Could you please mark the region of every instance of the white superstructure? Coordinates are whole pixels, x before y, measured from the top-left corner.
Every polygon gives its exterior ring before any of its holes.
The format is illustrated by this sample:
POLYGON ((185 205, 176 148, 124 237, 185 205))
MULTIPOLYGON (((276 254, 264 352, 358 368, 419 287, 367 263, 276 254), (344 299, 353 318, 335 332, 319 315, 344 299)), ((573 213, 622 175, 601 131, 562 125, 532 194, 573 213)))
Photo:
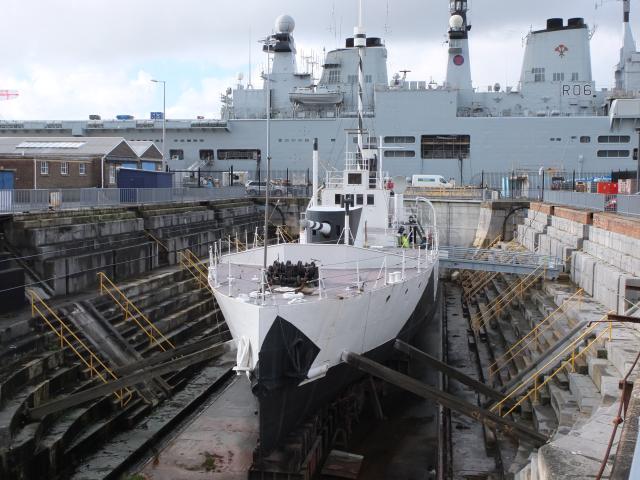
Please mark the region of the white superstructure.
MULTIPOLYGON (((623 33, 620 52, 610 52, 617 87, 611 90, 598 88, 592 77, 589 29, 582 18, 548 19, 544 27, 527 33, 519 85, 473 85, 469 44, 472 40, 466 0, 449 0, 447 75, 442 85, 387 71, 387 47, 380 37, 364 37, 365 46, 359 47, 358 32, 341 47, 327 52, 318 82, 310 73, 300 71, 296 61, 295 22, 290 16, 279 17, 265 48, 273 57, 273 66, 261 89, 240 82, 223 94, 221 119, 167 120, 167 152, 171 169, 186 169, 194 164, 208 169, 246 171, 254 178, 266 168, 266 94, 271 95, 272 142, 273 170, 310 170, 309 151, 312 140, 317 137, 325 164, 342 157, 347 148, 342 131, 358 128, 358 103, 361 99, 365 129, 383 133, 383 160, 391 175, 438 174, 467 183, 479 178, 480 172, 525 169, 537 172, 541 167, 580 172, 601 172, 638 167, 632 156, 640 141, 636 129, 640 114, 640 58, 631 30, 630 0, 623 0, 623 33), (358 87, 360 62, 364 82, 360 93, 358 87), (634 114, 614 117, 615 109, 634 114)), ((121 136, 133 140, 161 140, 162 120, 132 120, 50 121, 0 121, 0 135, 56 135, 121 136)))

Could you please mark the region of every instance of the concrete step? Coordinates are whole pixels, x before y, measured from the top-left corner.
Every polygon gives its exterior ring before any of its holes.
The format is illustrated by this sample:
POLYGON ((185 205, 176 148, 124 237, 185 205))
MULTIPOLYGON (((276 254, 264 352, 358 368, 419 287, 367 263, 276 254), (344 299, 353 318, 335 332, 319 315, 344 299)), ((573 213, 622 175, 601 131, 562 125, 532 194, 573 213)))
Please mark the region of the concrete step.
POLYGON ((578 407, 582 413, 591 414, 600 404, 602 399, 597 388, 589 376, 577 373, 569 373, 568 377, 569 377, 570 390, 576 400, 578 407))
POLYGON ((551 436, 558 426, 558 419, 552 406, 548 404, 538 403, 533 403, 533 420, 535 429, 544 435, 551 436))
POLYGON ((569 390, 566 390, 556 385, 552 381, 547 384, 549 390, 550 398, 550 404, 555 412, 556 417, 558 422, 558 426, 567 427, 571 427, 574 423, 579 413, 580 413, 576 399, 569 390))

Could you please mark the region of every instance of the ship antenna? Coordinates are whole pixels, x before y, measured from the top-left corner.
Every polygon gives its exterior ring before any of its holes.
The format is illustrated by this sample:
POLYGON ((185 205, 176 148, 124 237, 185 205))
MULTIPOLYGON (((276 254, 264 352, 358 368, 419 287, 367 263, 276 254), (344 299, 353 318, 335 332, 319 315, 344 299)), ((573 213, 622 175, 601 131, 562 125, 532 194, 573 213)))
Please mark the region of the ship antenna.
POLYGON ((252 57, 251 53, 252 43, 251 39, 252 35, 252 30, 250 27, 249 32, 249 42, 250 46, 249 51, 249 68, 248 83, 247 87, 248 89, 252 89, 253 88, 251 80, 252 76, 252 63, 251 65, 252 57))

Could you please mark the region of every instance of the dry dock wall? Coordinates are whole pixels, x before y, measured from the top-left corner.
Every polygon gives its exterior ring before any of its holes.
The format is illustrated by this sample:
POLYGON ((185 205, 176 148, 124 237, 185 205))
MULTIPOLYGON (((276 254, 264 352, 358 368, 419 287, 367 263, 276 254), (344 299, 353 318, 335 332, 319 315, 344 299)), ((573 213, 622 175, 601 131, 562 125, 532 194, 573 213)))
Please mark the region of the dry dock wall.
POLYGON ((523 223, 517 227, 517 238, 528 250, 555 257, 564 263, 566 272, 570 274, 572 281, 590 295, 607 307, 621 314, 640 299, 640 220, 609 213, 593 212, 560 206, 532 202, 523 223))

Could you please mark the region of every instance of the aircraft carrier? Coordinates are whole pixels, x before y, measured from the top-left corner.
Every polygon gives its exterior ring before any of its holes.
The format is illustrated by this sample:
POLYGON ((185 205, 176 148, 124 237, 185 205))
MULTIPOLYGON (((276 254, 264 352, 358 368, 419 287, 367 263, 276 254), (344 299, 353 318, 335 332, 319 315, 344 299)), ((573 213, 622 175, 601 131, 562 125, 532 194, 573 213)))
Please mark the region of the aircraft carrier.
MULTIPOLYGON (((387 69, 388 50, 382 37, 368 37, 364 58, 365 86, 363 96, 368 143, 380 147, 384 167, 391 175, 425 173, 438 174, 466 183, 477 182, 480 172, 515 170, 536 172, 541 168, 563 171, 592 172, 637 168, 634 156, 638 146, 637 123, 640 112, 640 61, 630 24, 630 0, 624 0, 621 18, 622 36, 620 52, 610 52, 619 61, 613 70, 615 89, 598 89, 592 77, 590 46, 591 30, 582 18, 550 18, 527 33, 520 77, 517 86, 494 84, 483 88, 472 85, 469 45, 472 35, 467 0, 451 0, 448 27, 448 51, 446 79, 442 84, 411 79, 387 69)), ((272 60, 261 89, 241 82, 223 94, 220 119, 165 120, 166 136, 165 155, 172 170, 194 170, 201 168, 247 172, 245 180, 253 179, 266 168, 266 94, 271 96, 272 169, 305 170, 310 167, 311 143, 318 137, 322 163, 328 167, 345 152, 345 130, 357 127, 357 52, 353 38, 347 38, 343 47, 327 52, 318 82, 308 73, 300 71, 296 60, 295 21, 285 14, 276 20, 275 33, 266 38, 264 48, 272 60)), ((88 121, 0 121, 0 136, 117 136, 132 140, 152 140, 162 150, 162 119, 102 119, 95 115, 88 121)))

